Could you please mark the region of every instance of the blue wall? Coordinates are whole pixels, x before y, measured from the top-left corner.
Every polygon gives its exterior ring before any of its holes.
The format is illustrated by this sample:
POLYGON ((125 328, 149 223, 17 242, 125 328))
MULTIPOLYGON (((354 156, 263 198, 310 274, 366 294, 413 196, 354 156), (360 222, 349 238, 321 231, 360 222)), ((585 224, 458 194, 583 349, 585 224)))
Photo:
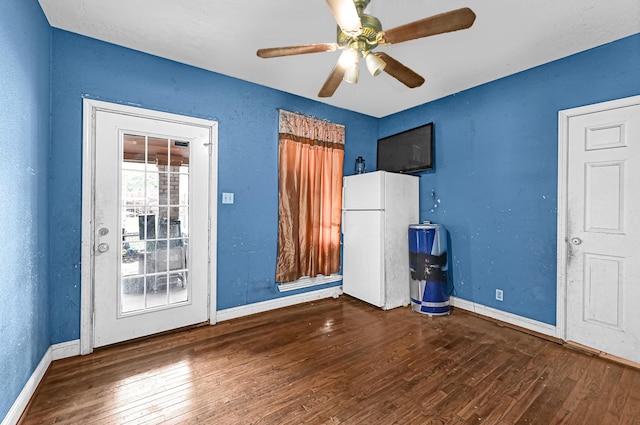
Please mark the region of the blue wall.
POLYGON ((80 290, 82 96, 192 116, 216 119, 219 123, 219 148, 217 308, 223 309, 284 296, 278 292, 274 283, 277 239, 277 155, 278 107, 347 125, 346 134, 345 173, 351 173, 355 158, 366 150, 373 155, 371 143, 378 135, 377 119, 333 107, 285 93, 59 30, 53 29, 52 101, 52 149, 50 169, 51 209, 51 322, 52 344, 79 338, 80 290), (235 204, 229 205, 220 203, 220 192, 235 192, 235 204))
POLYGON ((2 275, 0 282, 0 386, 0 419, 4 417, 50 345, 48 322, 49 309, 48 296, 47 187, 49 132, 49 69, 51 30, 36 0, 4 0, 0 5, 0 157, 2 161, 0 168, 0 239, 0 268, 2 275))
POLYGON ((556 294, 557 124, 559 110, 640 94, 640 34, 502 79, 379 120, 380 136, 385 136, 433 121, 435 125, 436 170, 421 174, 420 219, 445 224, 451 236, 451 269, 456 296, 550 324, 555 324, 556 294), (495 288, 504 289, 504 302, 495 301, 495 288))

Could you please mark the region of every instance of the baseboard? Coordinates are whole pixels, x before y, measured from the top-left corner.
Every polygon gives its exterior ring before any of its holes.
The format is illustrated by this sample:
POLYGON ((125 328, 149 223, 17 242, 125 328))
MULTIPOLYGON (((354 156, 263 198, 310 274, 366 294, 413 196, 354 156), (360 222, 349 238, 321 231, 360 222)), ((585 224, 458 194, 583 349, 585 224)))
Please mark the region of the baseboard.
POLYGON ((52 357, 53 361, 65 358, 72 357, 80 355, 80 339, 57 344, 51 345, 52 357))
POLYGON ((293 295, 256 303, 220 310, 217 311, 216 318, 217 322, 223 321, 281 308, 316 300, 331 297, 336 298, 343 294, 342 286, 337 286, 329 288, 293 295))
POLYGON ((40 382, 44 376, 52 361, 64 358, 76 356, 80 354, 80 340, 75 340, 67 342, 53 345, 48 348, 38 365, 23 388, 16 400, 1 423, 1 425, 16 425, 34 394, 40 382))
MULTIPOLYGON (((294 295, 256 303, 231 308, 217 311, 216 320, 219 322, 263 312, 302 303, 330 297, 336 298, 343 293, 341 285, 331 288, 294 295)), ((494 319, 542 334, 547 336, 556 337, 556 327, 548 324, 493 308, 456 297, 451 297, 450 301, 452 306, 494 319)))
POLYGON ((456 297, 451 297, 450 300, 452 306, 501 321, 513 325, 555 338, 556 338, 556 326, 548 324, 524 317, 503 311, 456 297))
POLYGON ((52 350, 51 346, 45 353, 43 357, 11 407, 0 425, 16 425, 31 399, 44 375, 52 361, 52 350))

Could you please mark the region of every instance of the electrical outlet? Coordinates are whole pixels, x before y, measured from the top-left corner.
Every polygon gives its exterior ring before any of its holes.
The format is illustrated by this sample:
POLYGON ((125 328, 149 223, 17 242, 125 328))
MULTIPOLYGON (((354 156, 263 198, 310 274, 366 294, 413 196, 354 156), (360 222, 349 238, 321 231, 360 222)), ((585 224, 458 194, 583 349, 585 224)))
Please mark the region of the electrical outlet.
POLYGON ((503 290, 499 289, 496 289, 495 296, 496 300, 501 301, 503 301, 503 290))

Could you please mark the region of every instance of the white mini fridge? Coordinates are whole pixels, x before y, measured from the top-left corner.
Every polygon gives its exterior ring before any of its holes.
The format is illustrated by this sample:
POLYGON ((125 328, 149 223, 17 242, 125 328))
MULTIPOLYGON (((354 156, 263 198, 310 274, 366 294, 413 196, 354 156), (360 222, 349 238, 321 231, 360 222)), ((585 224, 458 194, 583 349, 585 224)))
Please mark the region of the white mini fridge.
POLYGON ((386 310, 410 304, 410 280, 408 250, 408 225, 417 223, 419 219, 419 178, 415 176, 379 171, 344 177, 343 192, 342 228, 343 236, 343 291, 347 294, 386 310))

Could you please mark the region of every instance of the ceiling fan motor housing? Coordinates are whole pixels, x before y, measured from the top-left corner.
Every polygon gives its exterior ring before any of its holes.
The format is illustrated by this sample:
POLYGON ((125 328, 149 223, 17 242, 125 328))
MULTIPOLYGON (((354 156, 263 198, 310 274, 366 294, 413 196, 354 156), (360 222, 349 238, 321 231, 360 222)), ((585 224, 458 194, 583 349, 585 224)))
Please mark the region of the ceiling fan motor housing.
POLYGON ((350 36, 342 31, 338 25, 337 30, 337 42, 340 47, 351 47, 355 49, 360 53, 372 50, 378 45, 378 35, 382 30, 381 22, 375 17, 362 13, 361 12, 360 16, 363 29, 361 34, 356 37, 350 36))

